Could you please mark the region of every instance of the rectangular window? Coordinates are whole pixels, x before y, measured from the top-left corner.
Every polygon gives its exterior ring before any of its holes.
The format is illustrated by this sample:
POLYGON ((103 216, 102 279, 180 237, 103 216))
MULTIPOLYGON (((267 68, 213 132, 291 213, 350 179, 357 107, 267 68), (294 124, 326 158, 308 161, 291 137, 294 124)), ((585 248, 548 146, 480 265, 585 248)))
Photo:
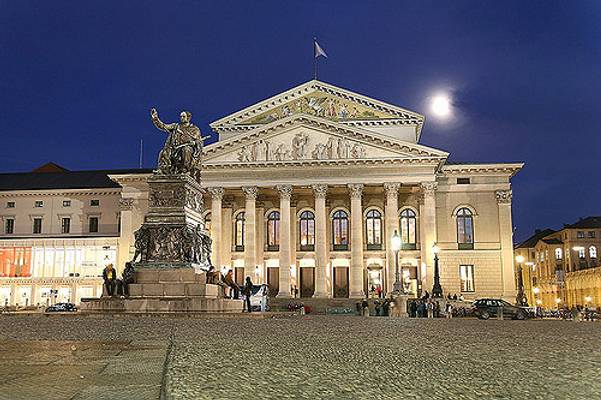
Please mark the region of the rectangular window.
POLYGON ((71 218, 65 217, 67 218, 62 218, 61 225, 61 231, 63 234, 67 234, 70 233, 70 224, 71 218))
POLYGON ((460 265, 460 269, 461 289, 462 292, 475 292, 474 285, 474 265, 460 265))
POLYGON ((100 201, 96 199, 92 199, 94 200, 90 200, 90 206, 94 207, 98 207, 100 205, 100 201))
POLYGON ((14 232, 14 219, 12 218, 5 220, 5 234, 13 234, 14 232))
POLYGON ((36 234, 41 234, 42 232, 42 218, 34 218, 33 221, 33 233, 36 234))
POLYGON ((90 217, 89 220, 89 232, 92 233, 97 233, 98 231, 99 225, 99 221, 98 217, 90 217))
POLYGON ((457 178, 457 184, 470 184, 470 178, 457 178))
POLYGON ((39 208, 43 207, 44 203, 43 201, 35 201, 34 203, 34 207, 39 208))
POLYGON ((588 237, 591 238, 595 238, 595 231, 589 231, 588 233, 588 237))
POLYGON ((10 201, 6 203, 6 208, 15 208, 15 203, 14 201, 10 201))
POLYGON ((70 207, 71 205, 71 201, 69 200, 63 200, 63 207, 70 207))
POLYGON ((582 238, 586 237, 584 235, 584 231, 577 231, 577 238, 582 238))

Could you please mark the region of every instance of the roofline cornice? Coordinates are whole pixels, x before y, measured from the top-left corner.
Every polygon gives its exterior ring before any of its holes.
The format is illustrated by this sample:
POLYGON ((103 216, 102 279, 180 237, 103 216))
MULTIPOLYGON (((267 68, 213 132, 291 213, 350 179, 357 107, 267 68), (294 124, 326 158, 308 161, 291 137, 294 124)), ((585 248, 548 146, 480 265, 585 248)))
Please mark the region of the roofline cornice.
POLYGON ((493 163, 489 164, 467 164, 443 165, 440 172, 446 175, 481 174, 499 174, 513 176, 522 169, 525 164, 523 163, 493 163))

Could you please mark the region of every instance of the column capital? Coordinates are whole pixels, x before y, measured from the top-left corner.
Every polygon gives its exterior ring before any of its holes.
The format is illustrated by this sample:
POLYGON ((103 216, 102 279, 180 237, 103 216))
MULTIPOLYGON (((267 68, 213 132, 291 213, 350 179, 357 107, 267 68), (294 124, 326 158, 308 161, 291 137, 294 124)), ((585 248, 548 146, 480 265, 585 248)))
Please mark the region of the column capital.
POLYGON ((313 183, 312 188, 313 189, 315 198, 323 198, 325 199, 327 192, 327 188, 328 190, 327 184, 314 184, 313 183))
POLYGON ((125 211, 132 210, 134 203, 134 199, 132 198, 122 198, 120 199, 119 200, 119 207, 120 211, 125 211))
POLYGON ((499 190, 495 191, 495 196, 498 204, 510 204, 512 201, 512 190, 510 189, 508 190, 499 190))
POLYGON ((400 183, 384 183, 384 188, 388 197, 395 196, 397 196, 401 185, 400 183))
POLYGON ((362 196, 362 193, 364 188, 364 184, 348 184, 347 186, 349 190, 351 199, 355 199, 359 198, 359 200, 362 196))
POLYGON ((207 190, 211 196, 212 200, 222 200, 225 193, 225 191, 223 187, 208 187, 207 190))
POLYGON ((290 200, 292 195, 292 185, 282 184, 284 185, 277 185, 276 188, 280 195, 280 198, 290 200))
POLYGON ((242 187, 242 191, 243 191, 245 195, 247 200, 256 200, 256 199, 258 195, 258 188, 255 186, 244 186, 246 187, 242 187))
POLYGON ((425 196, 433 196, 438 186, 438 182, 421 182, 420 185, 422 192, 425 196))

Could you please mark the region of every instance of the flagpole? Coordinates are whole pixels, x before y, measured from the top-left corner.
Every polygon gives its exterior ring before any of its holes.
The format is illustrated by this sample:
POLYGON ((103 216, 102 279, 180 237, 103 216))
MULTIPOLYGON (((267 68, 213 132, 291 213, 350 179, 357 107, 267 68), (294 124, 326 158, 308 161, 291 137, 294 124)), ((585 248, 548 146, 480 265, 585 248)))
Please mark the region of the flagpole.
POLYGON ((315 49, 316 49, 315 45, 316 41, 316 37, 314 37, 313 40, 313 55, 314 73, 314 80, 317 80, 318 71, 317 68, 317 58, 315 53, 316 53, 315 49))

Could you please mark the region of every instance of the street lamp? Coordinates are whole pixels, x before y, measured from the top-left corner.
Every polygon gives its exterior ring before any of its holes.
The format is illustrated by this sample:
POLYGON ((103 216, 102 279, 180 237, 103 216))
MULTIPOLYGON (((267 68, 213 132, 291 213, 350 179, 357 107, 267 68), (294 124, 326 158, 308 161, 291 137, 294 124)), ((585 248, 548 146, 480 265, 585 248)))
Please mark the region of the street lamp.
POLYGON ((523 283, 522 268, 522 264, 525 260, 524 256, 520 255, 516 255, 515 259, 518 264, 518 292, 516 296, 516 305, 521 306, 528 306, 527 301, 525 298, 523 283))
POLYGON ((439 298, 443 297, 443 292, 440 283, 439 267, 438 263, 439 261, 438 254, 440 251, 439 247, 435 242, 431 250, 434 254, 434 282, 432 290, 432 298, 439 298))
POLYGON ((391 248, 394 252, 395 256, 395 281, 393 287, 393 291, 397 293, 404 293, 404 285, 400 282, 399 265, 399 259, 398 255, 401 248, 401 239, 396 230, 392 236, 391 241, 391 248))

